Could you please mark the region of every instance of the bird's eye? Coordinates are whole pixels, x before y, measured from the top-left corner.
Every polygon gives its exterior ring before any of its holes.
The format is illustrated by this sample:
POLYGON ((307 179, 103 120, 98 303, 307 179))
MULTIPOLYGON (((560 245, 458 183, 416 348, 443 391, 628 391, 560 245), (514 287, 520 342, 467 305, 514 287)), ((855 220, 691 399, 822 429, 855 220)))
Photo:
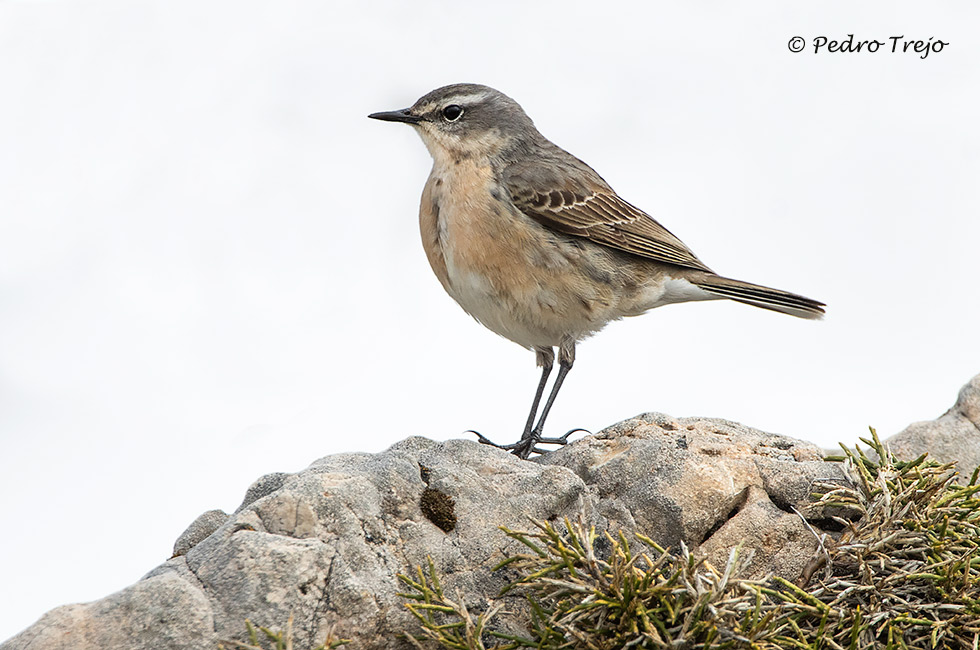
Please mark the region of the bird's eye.
POLYGON ((463 113, 463 107, 454 104, 446 106, 442 111, 442 116, 448 121, 452 122, 458 120, 463 113))

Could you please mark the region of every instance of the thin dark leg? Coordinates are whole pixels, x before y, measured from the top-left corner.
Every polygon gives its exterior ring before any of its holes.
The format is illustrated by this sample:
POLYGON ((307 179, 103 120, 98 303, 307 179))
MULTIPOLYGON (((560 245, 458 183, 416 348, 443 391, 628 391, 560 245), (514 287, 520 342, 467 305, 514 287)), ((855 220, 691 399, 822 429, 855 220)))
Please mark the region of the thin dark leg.
POLYGON ((533 432, 538 438, 542 434, 545 421, 553 405, 559 391, 567 374, 571 370, 573 363, 570 361, 561 360, 559 364, 559 370, 551 392, 533 432))
MULTIPOLYGON (((479 442, 507 450, 515 450, 521 448, 523 441, 533 436, 532 429, 544 390, 553 368, 554 358, 554 352, 552 348, 541 347, 543 348, 535 348, 537 364, 542 367, 542 373, 525 427, 522 434, 521 441, 506 445, 497 444, 475 431, 469 431, 478 437, 479 442)), ((530 447, 535 446, 532 440, 530 447)))
POLYGON ((502 445, 494 443, 477 432, 470 431, 478 436, 479 442, 510 451, 522 459, 527 459, 532 453, 543 454, 549 451, 537 445, 566 445, 571 434, 586 430, 578 428, 573 429, 558 437, 550 438, 542 437, 543 428, 547 417, 554 403, 566 376, 573 366, 575 355, 575 340, 570 339, 563 340, 559 348, 559 371, 547 401, 536 425, 532 428, 543 393, 552 370, 555 356, 552 348, 535 348, 538 364, 543 370, 535 395, 530 413, 520 440, 512 444, 502 445))
POLYGON ((559 444, 566 444, 568 436, 572 431, 559 438, 551 439, 542 439, 543 428, 547 417, 566 376, 572 367, 572 361, 563 359, 559 363, 559 370, 554 384, 536 426, 530 433, 525 433, 520 442, 514 449, 513 453, 526 460, 535 449, 535 445, 540 442, 559 444))
POLYGON ((548 357, 542 368, 542 374, 538 385, 536 391, 524 430, 522 434, 521 441, 532 436, 532 428, 544 390, 553 367, 553 361, 548 357))

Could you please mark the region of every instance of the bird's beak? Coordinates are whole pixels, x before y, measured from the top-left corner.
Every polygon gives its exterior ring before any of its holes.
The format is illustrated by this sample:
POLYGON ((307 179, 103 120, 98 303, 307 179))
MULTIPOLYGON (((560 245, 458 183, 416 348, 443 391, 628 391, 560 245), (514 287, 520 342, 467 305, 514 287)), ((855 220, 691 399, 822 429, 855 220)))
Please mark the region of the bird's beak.
POLYGON ((401 122, 411 124, 417 124, 422 121, 422 118, 409 113, 409 109, 403 109, 401 110, 374 113, 367 116, 370 118, 384 121, 397 122, 401 122))

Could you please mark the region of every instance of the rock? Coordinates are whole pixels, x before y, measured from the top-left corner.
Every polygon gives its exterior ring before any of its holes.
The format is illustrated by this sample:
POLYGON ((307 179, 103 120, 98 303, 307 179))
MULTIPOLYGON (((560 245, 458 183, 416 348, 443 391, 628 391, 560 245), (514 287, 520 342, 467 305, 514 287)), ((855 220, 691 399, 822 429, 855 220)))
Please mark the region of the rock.
POLYGON ((192 548, 212 534, 216 530, 227 520, 228 516, 223 510, 211 510, 204 513, 192 522, 184 532, 179 536, 174 545, 173 557, 178 557, 185 554, 192 548))
POLYGON ((147 650, 190 650, 217 647, 211 604, 208 597, 197 584, 193 584, 173 572, 146 578, 114 594, 88 604, 63 606, 50 611, 31 627, 0 645, 5 650, 23 649, 42 650, 112 649, 147 650))
POLYGON ((239 512, 259 499, 272 493, 281 488, 286 479, 291 475, 287 473, 275 472, 264 476, 255 481, 248 489, 243 499, 242 503, 235 512, 239 512))
POLYGON ((955 462, 962 477, 969 477, 980 464, 980 375, 976 375, 960 390, 956 404, 936 420, 913 423, 886 441, 892 453, 901 458, 911 460, 927 452, 933 458, 941 462, 955 462))
POLYGON ((603 527, 641 531, 665 547, 677 548, 681 542, 705 555, 714 566, 724 568, 730 550, 742 542, 746 553, 751 553, 747 577, 760 578, 772 573, 795 580, 817 547, 817 538, 802 518, 806 516, 815 531, 828 522, 808 501, 814 480, 844 480, 839 465, 824 463, 822 451, 810 443, 763 432, 726 420, 702 418, 675 419, 651 412, 628 420, 543 457, 539 462, 567 466, 583 479, 603 527))
MULTIPOLYGON (((299 473, 268 475, 251 486, 241 507, 231 516, 215 510, 199 517, 177 541, 174 556, 131 587, 97 602, 55 609, 29 629, 0 646, 2 650, 65 648, 76 650, 153 647, 214 649, 218 639, 243 639, 246 618, 259 625, 282 626, 292 614, 298 648, 319 644, 332 626, 356 648, 410 648, 398 635, 417 627, 404 606, 396 574, 412 572, 431 557, 449 594, 461 592, 466 603, 480 609, 509 579, 492 568, 521 547, 497 528, 530 529, 529 518, 559 522, 581 516, 598 527, 643 531, 663 546, 678 548, 681 542, 723 568, 730 549, 741 542, 753 577, 772 572, 794 579, 812 554, 823 518, 806 503, 814 479, 842 477, 838 466, 822 462, 820 449, 808 443, 720 420, 644 414, 530 462, 477 442, 454 440, 442 443, 411 437, 378 454, 341 454, 320 459, 299 473)), ((516 616, 500 615, 501 630, 519 630, 516 616)), ((514 596, 505 609, 519 613, 524 601, 514 596)))

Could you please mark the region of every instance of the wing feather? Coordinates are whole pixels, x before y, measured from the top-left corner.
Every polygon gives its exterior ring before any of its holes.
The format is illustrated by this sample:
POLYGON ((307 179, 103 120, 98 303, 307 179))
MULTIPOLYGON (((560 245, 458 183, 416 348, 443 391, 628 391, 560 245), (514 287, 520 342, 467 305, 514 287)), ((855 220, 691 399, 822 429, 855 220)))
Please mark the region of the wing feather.
POLYGON ((650 259, 704 271, 711 271, 684 243, 646 213, 622 199, 597 176, 591 178, 557 177, 556 173, 532 183, 528 183, 529 173, 512 175, 505 181, 512 200, 521 211, 545 226, 567 234, 588 238, 597 243, 650 259))

